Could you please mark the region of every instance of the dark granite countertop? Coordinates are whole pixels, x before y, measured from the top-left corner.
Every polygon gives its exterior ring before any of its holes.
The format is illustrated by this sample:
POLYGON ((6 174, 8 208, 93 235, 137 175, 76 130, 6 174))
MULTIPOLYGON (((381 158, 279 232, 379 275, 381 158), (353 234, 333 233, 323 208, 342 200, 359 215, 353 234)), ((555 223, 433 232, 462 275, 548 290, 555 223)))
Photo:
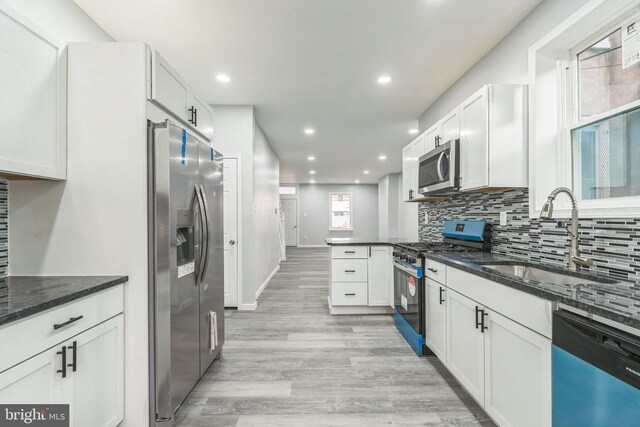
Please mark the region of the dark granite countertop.
POLYGON ((0 326, 72 301, 126 282, 129 278, 126 276, 12 276, 0 279, 0 326))
POLYGON ((325 237, 325 242, 330 246, 348 245, 351 246, 392 246, 397 243, 407 242, 409 240, 405 238, 393 238, 371 239, 351 238, 347 238, 325 237))
POLYGON ((470 253, 424 253, 425 257, 499 283, 528 293, 550 301, 562 303, 634 328, 640 329, 640 283, 623 281, 602 275, 583 272, 574 273, 562 268, 488 253, 474 252, 470 253), (596 284, 590 283, 572 285, 547 283, 528 279, 524 279, 505 273, 501 273, 482 266, 488 264, 524 264, 547 271, 569 274, 588 281, 593 280, 601 282, 596 284))

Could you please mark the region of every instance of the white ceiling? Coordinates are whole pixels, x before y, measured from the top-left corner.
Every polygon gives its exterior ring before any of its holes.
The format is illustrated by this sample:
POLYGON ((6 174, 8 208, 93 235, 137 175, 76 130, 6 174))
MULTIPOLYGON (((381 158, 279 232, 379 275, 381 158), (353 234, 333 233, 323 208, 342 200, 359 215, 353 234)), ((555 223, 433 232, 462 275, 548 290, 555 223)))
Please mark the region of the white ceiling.
POLYGON ((417 127, 417 119, 429 105, 520 22, 542 0, 162 0, 74 0, 117 41, 146 41, 160 51, 203 98, 212 104, 255 104, 258 122, 281 160, 281 181, 286 182, 308 182, 310 169, 316 170, 315 180, 319 183, 375 182, 386 173, 401 171, 401 148, 411 140, 408 130, 417 127), (383 87, 376 82, 379 75, 390 75, 393 81, 383 87), (217 73, 229 74, 231 83, 223 84, 214 79, 217 73), (317 132, 310 137, 304 134, 305 127, 313 127, 317 132), (308 163, 307 155, 315 155, 317 161, 308 163), (386 154, 387 161, 378 161, 379 154, 386 154), (363 174, 364 168, 372 172, 368 175, 363 174))

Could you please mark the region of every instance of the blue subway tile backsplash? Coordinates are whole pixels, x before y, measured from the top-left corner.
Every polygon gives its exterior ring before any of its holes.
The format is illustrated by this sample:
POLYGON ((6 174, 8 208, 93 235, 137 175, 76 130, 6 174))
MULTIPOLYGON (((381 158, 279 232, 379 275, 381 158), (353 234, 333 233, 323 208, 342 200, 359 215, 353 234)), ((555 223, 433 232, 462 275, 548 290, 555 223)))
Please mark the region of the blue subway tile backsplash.
MULTIPOLYGON (((439 240, 443 220, 450 219, 485 220, 492 222, 492 252, 521 259, 544 262, 560 266, 566 266, 568 261, 570 240, 565 229, 557 227, 557 220, 541 220, 537 218, 529 218, 529 194, 526 188, 515 189, 483 193, 461 193, 441 201, 419 204, 419 231, 421 240, 439 240), (499 216, 501 211, 508 211, 508 226, 499 226, 499 216), (424 221, 424 215, 428 215, 428 223, 424 221)), ((640 281, 640 219, 597 219, 580 217, 580 249, 583 255, 594 259, 594 265, 589 271, 598 272, 622 279, 640 281)))
POLYGON ((0 179, 0 277, 4 277, 7 275, 9 255, 8 252, 8 181, 0 179))

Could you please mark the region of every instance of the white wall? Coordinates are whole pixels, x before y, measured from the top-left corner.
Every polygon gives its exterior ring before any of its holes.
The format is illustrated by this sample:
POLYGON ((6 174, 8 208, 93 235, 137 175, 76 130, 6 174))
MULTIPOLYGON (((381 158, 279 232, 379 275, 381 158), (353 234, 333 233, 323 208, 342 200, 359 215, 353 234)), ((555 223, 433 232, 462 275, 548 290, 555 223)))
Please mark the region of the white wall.
POLYGON ((374 184, 346 185, 316 184, 300 184, 298 198, 299 234, 299 246, 305 246, 326 245, 324 238, 328 236, 335 237, 348 237, 372 239, 378 239, 378 186, 374 184), (353 231, 329 231, 330 207, 329 194, 333 192, 353 192, 353 231))
POLYGON ((401 174, 388 174, 381 178, 378 183, 378 212, 379 226, 378 230, 379 238, 395 238, 400 237, 399 216, 401 207, 399 200, 402 189, 402 185, 401 174))
POLYGON ((256 292, 261 292, 266 282, 280 263, 280 240, 279 233, 280 227, 279 204, 279 159, 275 152, 270 145, 259 125, 255 123, 255 134, 253 149, 254 195, 253 209, 254 215, 254 251, 256 282, 257 288, 256 292))
POLYGON ((423 131, 435 123, 483 85, 490 83, 497 83, 528 84, 528 48, 587 2, 589 0, 545 0, 524 19, 520 24, 486 55, 440 96, 422 115, 419 121, 420 130, 423 131))
POLYGON ((278 214, 274 211, 279 207, 279 160, 263 133, 255 121, 253 106, 217 106, 212 106, 213 110, 214 147, 225 155, 240 154, 240 183, 241 229, 238 241, 242 256, 241 272, 242 294, 239 308, 248 309, 255 307, 256 294, 266 279, 277 266, 279 262, 278 214))

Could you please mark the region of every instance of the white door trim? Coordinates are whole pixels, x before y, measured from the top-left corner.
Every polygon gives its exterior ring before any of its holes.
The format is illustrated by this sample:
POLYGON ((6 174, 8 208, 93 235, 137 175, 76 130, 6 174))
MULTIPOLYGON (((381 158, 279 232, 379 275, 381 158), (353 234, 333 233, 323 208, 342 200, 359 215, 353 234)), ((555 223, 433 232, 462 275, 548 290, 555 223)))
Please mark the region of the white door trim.
POLYGON ((242 252, 242 246, 244 243, 242 236, 242 201, 241 197, 242 192, 241 165, 241 154, 237 153, 231 153, 229 154, 223 154, 223 160, 226 158, 232 158, 237 160, 237 168, 236 172, 237 186, 237 218, 236 222, 237 226, 237 283, 237 307, 239 311, 242 304, 242 287, 243 281, 242 277, 243 271, 242 252))

